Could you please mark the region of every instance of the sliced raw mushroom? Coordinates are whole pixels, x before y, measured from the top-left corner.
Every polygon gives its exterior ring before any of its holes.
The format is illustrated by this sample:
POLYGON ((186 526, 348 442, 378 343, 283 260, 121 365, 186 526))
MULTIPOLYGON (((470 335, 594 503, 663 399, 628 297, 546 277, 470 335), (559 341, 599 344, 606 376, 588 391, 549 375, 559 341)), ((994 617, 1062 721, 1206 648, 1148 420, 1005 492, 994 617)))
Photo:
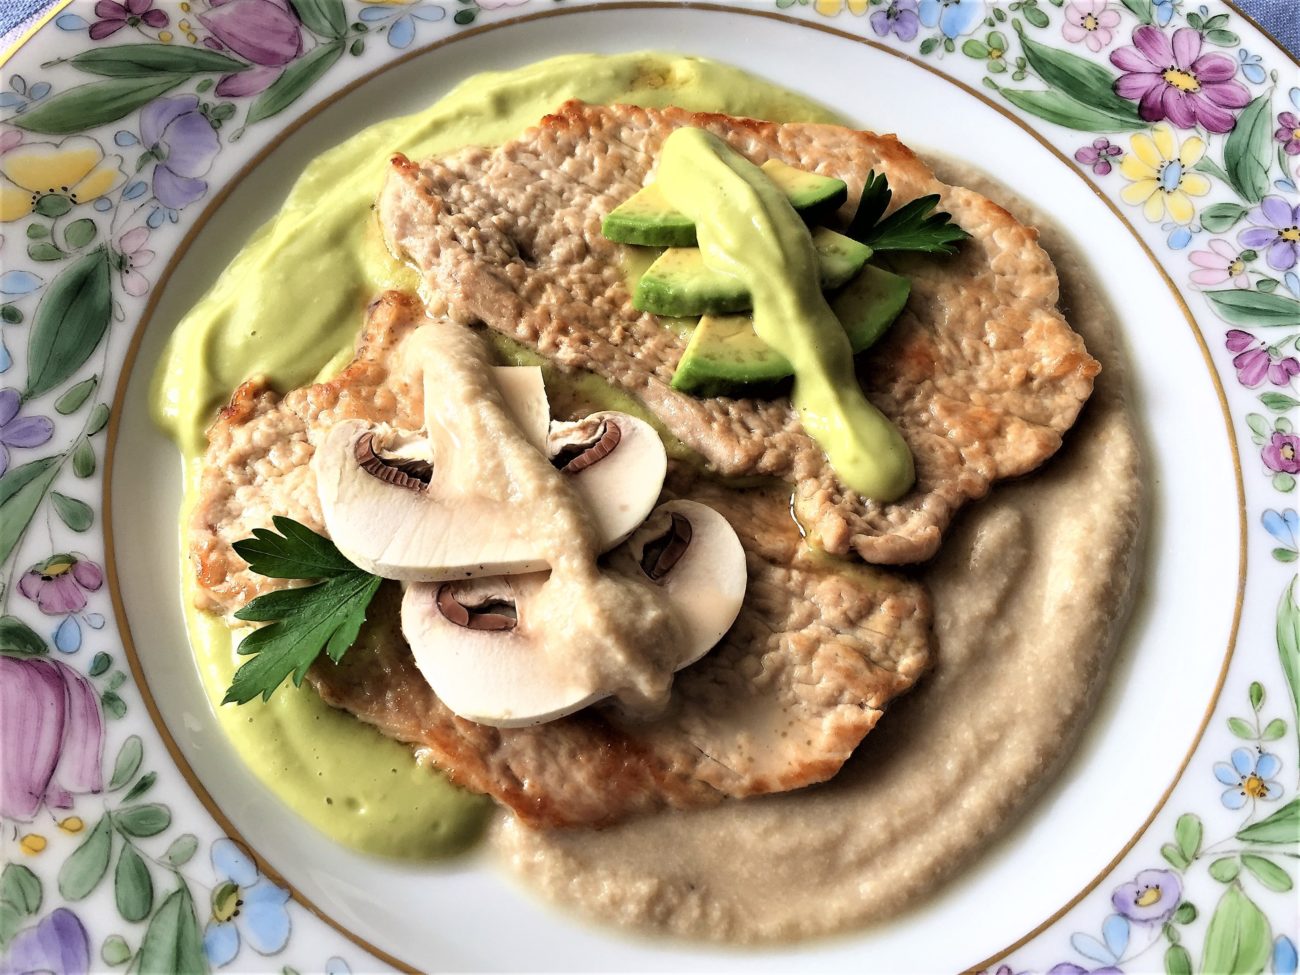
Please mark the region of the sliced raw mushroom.
POLYGON ((697 661, 723 637, 739 613, 748 584, 745 552, 733 528, 724 516, 704 504, 687 500, 675 500, 658 506, 640 529, 611 557, 611 566, 661 587, 665 591, 687 636, 676 670, 697 661))
POLYGON ((506 366, 492 368, 493 379, 503 398, 507 410, 527 440, 541 451, 546 452, 547 438, 551 422, 548 399, 546 395, 541 369, 534 366, 506 366))
POLYGON ((459 716, 479 723, 504 728, 529 726, 562 717, 608 695, 610 691, 583 685, 564 664, 564 656, 545 653, 539 643, 545 637, 528 626, 528 605, 550 574, 543 572, 515 576, 466 580, 459 582, 413 584, 406 589, 401 610, 403 632, 410 644, 417 667, 443 703, 459 716))
POLYGON ((603 551, 607 551, 627 538, 644 520, 658 499, 666 472, 667 459, 663 444, 655 430, 648 423, 624 413, 608 411, 592 414, 577 421, 552 423, 548 440, 548 450, 553 465, 573 478, 572 484, 594 518, 603 551))

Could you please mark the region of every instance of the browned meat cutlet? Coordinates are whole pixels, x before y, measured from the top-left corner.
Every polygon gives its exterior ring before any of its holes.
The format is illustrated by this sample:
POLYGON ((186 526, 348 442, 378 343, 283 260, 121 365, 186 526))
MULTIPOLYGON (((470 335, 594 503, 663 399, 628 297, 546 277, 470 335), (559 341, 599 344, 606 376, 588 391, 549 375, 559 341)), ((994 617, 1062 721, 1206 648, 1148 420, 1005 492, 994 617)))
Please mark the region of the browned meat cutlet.
POLYGON ((564 368, 595 371, 634 395, 717 471, 729 475, 767 474, 793 481, 799 520, 822 548, 838 556, 855 551, 869 562, 895 564, 927 559, 938 549, 942 532, 962 503, 985 495, 993 481, 1030 472, 1055 452, 1090 393, 1099 366, 1057 311, 1057 274, 1033 231, 982 195, 943 183, 898 139, 826 125, 768 123, 728 116, 570 102, 524 135, 496 150, 472 149, 417 165, 397 156, 380 204, 387 240, 421 268, 435 301, 432 313, 485 324, 533 347, 564 368), (862 363, 860 373, 871 400, 898 424, 915 456, 918 478, 915 490, 895 504, 877 504, 839 486, 817 445, 804 434, 787 400, 699 399, 671 390, 669 381, 686 343, 677 333, 633 309, 624 271, 624 247, 604 240, 599 227, 605 214, 650 180, 660 146, 669 132, 683 125, 706 127, 758 164, 771 158, 847 181, 852 193, 840 216, 851 215, 869 170, 887 173, 897 205, 931 192, 973 237, 953 259, 905 258, 894 263, 914 284, 907 311, 862 363))
MULTIPOLYGON (((696 498, 717 508, 733 522, 747 550, 751 580, 741 615, 723 643, 677 677, 669 711, 653 720, 637 722, 601 706, 535 728, 500 730, 458 719, 439 702, 418 671, 397 627, 396 586, 375 602, 361 640, 338 666, 319 662, 308 676, 326 701, 421 749, 465 787, 491 794, 534 826, 601 825, 663 806, 686 807, 806 786, 832 777, 879 718, 886 704, 913 684, 929 660, 930 613, 923 586, 878 569, 811 559, 802 552, 782 488, 734 491, 681 464, 672 473, 668 493, 696 498)), ((404 340, 418 326, 431 327, 414 300, 388 293, 374 306, 355 361, 333 381, 298 389, 281 398, 255 380, 240 388, 212 428, 201 492, 191 522, 191 550, 204 610, 227 613, 283 582, 251 574, 230 545, 280 513, 323 531, 310 461, 314 445, 335 421, 355 417, 417 429, 422 423, 422 364, 404 354, 404 340)))

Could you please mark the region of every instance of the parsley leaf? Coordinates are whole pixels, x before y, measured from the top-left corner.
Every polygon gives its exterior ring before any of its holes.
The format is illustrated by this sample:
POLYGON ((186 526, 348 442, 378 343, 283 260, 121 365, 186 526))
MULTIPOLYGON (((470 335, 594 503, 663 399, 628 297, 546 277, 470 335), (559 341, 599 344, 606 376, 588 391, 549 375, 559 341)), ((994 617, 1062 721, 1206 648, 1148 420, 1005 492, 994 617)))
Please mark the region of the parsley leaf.
POLYGON ((857 211, 850 224, 848 235, 870 246, 876 251, 916 251, 950 256, 956 252, 956 244, 970 237, 969 233, 951 221, 950 213, 934 211, 941 198, 937 195, 924 196, 905 204, 888 217, 881 219, 892 198, 892 191, 884 174, 878 174, 873 170, 868 176, 857 211))
POLYGON ((299 687, 308 669, 323 650, 337 663, 355 641, 371 601, 383 580, 352 565, 329 540, 289 518, 277 517, 272 520, 280 535, 266 529, 254 529, 254 538, 234 543, 235 551, 249 562, 252 571, 271 578, 323 579, 315 585, 279 590, 255 598, 234 615, 240 620, 269 623, 247 635, 238 646, 238 654, 253 657, 239 667, 222 703, 245 703, 260 695, 266 701, 289 676, 299 687))

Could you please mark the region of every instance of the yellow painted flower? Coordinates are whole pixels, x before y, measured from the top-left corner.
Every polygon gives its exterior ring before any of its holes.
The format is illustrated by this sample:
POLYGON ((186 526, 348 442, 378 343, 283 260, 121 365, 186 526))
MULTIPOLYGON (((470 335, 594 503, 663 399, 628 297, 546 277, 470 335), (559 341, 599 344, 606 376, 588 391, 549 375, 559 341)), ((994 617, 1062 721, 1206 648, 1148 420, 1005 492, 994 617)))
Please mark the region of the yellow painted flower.
POLYGON ((47 840, 42 836, 38 834, 25 834, 20 841, 20 847, 25 854, 32 856, 36 855, 44 851, 47 845, 47 840))
POLYGON ((70 816, 58 822, 58 828, 67 833, 72 834, 80 833, 84 828, 84 822, 80 817, 74 816, 70 816))
POLYGON ((855 16, 861 16, 866 13, 869 6, 869 0, 814 0, 814 10, 820 15, 828 17, 836 16, 846 9, 855 16))
POLYGON ((1206 176, 1192 171, 1192 167, 1202 158, 1206 148, 1203 140, 1195 136, 1187 138, 1180 147, 1173 129, 1168 123, 1162 122, 1154 126, 1150 135, 1139 133, 1131 138, 1132 154, 1126 155, 1121 164, 1121 172, 1131 183, 1121 191, 1121 199, 1132 205, 1143 205, 1144 216, 1152 222, 1160 222, 1167 212, 1171 220, 1181 224, 1190 224, 1196 213, 1191 197, 1208 195, 1211 183, 1206 176))
POLYGON ((19 220, 36 210, 47 216, 60 216, 76 205, 91 202, 116 188, 124 179, 119 156, 106 157, 98 142, 86 136, 72 136, 59 143, 24 143, 0 156, 0 223, 19 220))

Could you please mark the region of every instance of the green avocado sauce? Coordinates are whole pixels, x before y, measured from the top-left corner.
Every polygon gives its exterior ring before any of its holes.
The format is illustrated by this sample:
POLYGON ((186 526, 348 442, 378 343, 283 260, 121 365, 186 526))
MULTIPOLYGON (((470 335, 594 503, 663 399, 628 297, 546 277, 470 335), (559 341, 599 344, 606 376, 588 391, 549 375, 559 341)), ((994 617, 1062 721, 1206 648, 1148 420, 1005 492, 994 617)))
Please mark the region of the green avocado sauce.
POLYGON ((915 479, 912 455, 896 427, 865 398, 855 374, 853 352, 847 335, 822 293, 811 234, 783 192, 755 166, 717 137, 701 129, 686 128, 675 131, 665 140, 655 179, 670 203, 696 223, 699 246, 706 265, 740 280, 753 298, 753 331, 767 344, 790 360, 794 374, 792 401, 807 432, 820 444, 841 483, 882 503, 896 500, 910 489, 915 479))
MULTIPOLYGON (((471 145, 496 145, 516 136, 567 99, 722 112, 781 121, 836 121, 824 108, 740 70, 699 58, 637 53, 613 56, 571 55, 467 79, 427 111, 374 124, 308 164, 277 215, 260 229, 176 328, 154 379, 150 401, 156 422, 177 442, 185 462, 186 499, 181 516, 182 544, 207 442, 205 432, 218 407, 248 378, 263 374, 281 392, 331 374, 349 361, 367 302, 384 288, 415 289, 415 275, 388 256, 370 211, 394 151, 419 159, 471 145)), ((476 838, 491 805, 416 763, 410 750, 324 704, 311 689, 284 686, 267 702, 219 706, 235 669, 231 634, 222 621, 192 608, 194 591, 191 573, 183 570, 183 593, 190 638, 208 696, 230 741, 260 780, 301 816, 342 844, 370 853, 411 858, 441 857, 462 850, 476 838)))

